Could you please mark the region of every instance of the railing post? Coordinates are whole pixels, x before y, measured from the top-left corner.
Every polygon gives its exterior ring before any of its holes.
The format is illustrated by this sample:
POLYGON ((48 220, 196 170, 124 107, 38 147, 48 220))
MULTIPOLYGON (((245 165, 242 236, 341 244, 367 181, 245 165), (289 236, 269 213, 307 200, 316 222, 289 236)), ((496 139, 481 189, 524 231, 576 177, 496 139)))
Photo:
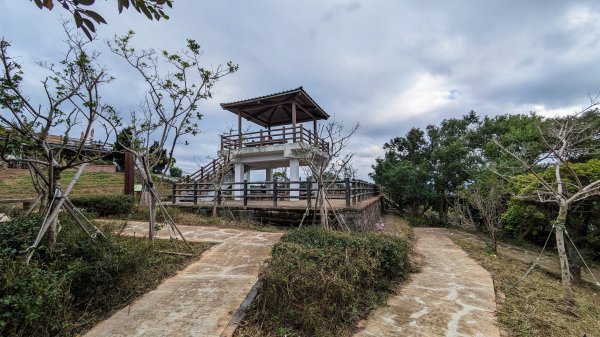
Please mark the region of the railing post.
POLYGON ((196 180, 194 183, 193 196, 194 204, 197 204, 198 198, 197 192, 199 191, 197 189, 198 185, 197 187, 198 184, 196 180))
POLYGON ((307 207, 311 208, 312 186, 311 180, 309 177, 307 180, 307 186, 306 190, 307 196, 307 207))
POLYGON ((264 144, 264 140, 263 131, 261 128, 260 133, 260 145, 262 146, 264 144))
POLYGON ((273 206, 277 206, 278 198, 278 183, 277 179, 274 179, 273 184, 273 206))
POLYGON ((175 204, 176 202, 176 183, 173 183, 172 188, 172 203, 175 204))
POLYGON ((349 178, 345 178, 345 195, 346 207, 350 207, 350 201, 351 203, 350 196, 350 180, 349 178))
POLYGON ((221 135, 221 151, 225 150, 224 149, 224 135, 221 135))
POLYGON ((303 125, 300 125, 300 142, 303 142, 304 138, 304 129, 303 125))
POLYGON ((204 167, 201 167, 200 172, 200 181, 204 181, 204 167))
POLYGON ((352 185, 352 204, 354 204, 354 206, 357 202, 357 197, 356 192, 357 194, 356 187, 356 181, 354 178, 351 183, 352 185))
POLYGON ((248 184, 247 180, 244 180, 243 185, 243 205, 246 206, 247 206, 248 196, 248 184))
POLYGON ((283 143, 286 143, 286 128, 287 127, 283 126, 282 131, 282 139, 283 143))

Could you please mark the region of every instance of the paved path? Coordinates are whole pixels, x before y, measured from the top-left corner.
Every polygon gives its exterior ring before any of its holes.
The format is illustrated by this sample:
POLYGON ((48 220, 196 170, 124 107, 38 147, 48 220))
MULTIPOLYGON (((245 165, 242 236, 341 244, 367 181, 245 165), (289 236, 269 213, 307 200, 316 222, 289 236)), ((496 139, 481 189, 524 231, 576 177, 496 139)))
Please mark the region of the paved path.
MULTIPOLYGON (((532 264, 534 260, 538 257, 541 250, 541 247, 536 250, 529 250, 525 248, 508 244, 499 241, 497 245, 497 250, 500 254, 523 262, 528 264, 532 264)), ((552 253, 556 251, 556 248, 550 248, 550 252, 547 247, 546 252, 541 256, 538 262, 538 266, 545 270, 560 276, 560 264, 557 255, 552 253)), ((457 230, 446 229, 449 237, 456 238, 469 241, 469 242, 483 246, 486 243, 480 238, 473 234, 457 230)), ((585 267, 582 264, 581 275, 583 280, 592 284, 595 284, 595 280, 585 267)), ((591 266, 591 270, 597 280, 600 280, 600 268, 591 266)), ((549 239, 554 241, 554 235, 549 239)), ((591 263, 588 259, 586 262, 591 263)))
MULTIPOLYGON (((179 226, 186 238, 191 241, 210 242, 220 242, 204 253, 200 259, 157 287, 93 328, 85 336, 89 337, 98 336, 220 336, 236 311, 256 282, 261 262, 269 257, 272 246, 278 241, 282 234, 192 226, 179 226)), ((147 225, 140 222, 130 222, 130 226, 126 229, 127 234, 147 235, 147 225)), ((168 238, 168 233, 164 230, 158 232, 157 237, 168 238)))
POLYGON ((423 265, 420 273, 412 274, 410 283, 402 287, 399 293, 390 299, 387 306, 375 310, 366 322, 364 329, 354 336, 375 336, 379 337, 394 336, 436 336, 459 337, 468 336, 495 337, 499 335, 495 314, 496 307, 494 290, 492 280, 488 272, 480 266, 447 237, 447 231, 430 228, 415 228, 416 251, 423 256, 423 265))

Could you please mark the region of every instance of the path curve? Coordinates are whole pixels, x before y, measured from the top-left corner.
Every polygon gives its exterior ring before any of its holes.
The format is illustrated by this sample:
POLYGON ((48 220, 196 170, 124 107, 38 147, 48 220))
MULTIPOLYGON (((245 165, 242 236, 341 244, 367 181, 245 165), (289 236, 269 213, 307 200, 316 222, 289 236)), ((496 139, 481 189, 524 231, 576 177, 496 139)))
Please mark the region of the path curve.
MULTIPOLYGON (((239 307, 257 280, 261 263, 270 256, 271 247, 280 239, 282 233, 271 233, 241 230, 191 226, 178 226, 187 240, 201 242, 214 242, 218 244, 202 254, 201 258, 162 283, 154 290, 147 293, 96 326, 85 335, 86 337, 107 336, 220 336, 239 307)), ((126 230, 126 234, 147 235, 147 223, 131 222, 126 230)), ((169 238, 165 229, 157 233, 158 238, 169 238)))
POLYGON ((436 336, 457 337, 476 336, 495 337, 500 336, 495 314, 496 308, 494 288, 491 275, 448 238, 446 231, 430 228, 415 228, 416 252, 424 257, 421 272, 411 275, 411 281, 401 288, 400 292, 388 300, 388 305, 374 311, 364 325, 364 330, 357 333, 355 337, 378 336, 436 336))

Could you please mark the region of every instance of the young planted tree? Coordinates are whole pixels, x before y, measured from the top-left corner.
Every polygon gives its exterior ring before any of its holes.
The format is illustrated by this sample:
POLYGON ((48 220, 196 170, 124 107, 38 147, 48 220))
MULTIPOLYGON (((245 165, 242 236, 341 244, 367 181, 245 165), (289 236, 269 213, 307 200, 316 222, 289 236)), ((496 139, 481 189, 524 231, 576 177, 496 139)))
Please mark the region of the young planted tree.
MULTIPOLYGON (((319 135, 329 146, 325 150, 317 144, 309 144, 301 141, 301 147, 297 153, 298 157, 305 161, 314 181, 311 182, 317 185, 315 201, 315 215, 318 206, 322 227, 328 229, 332 228, 329 222, 329 210, 333 212, 337 220, 339 226, 343 229, 348 229, 343 220, 335 211, 328 198, 328 192, 336 183, 336 179, 327 179, 327 177, 338 177, 349 170, 351 161, 354 155, 353 153, 344 153, 352 136, 359 127, 358 123, 353 126, 349 129, 345 129, 343 124, 337 121, 330 121, 320 128, 319 135)), ((313 223, 317 220, 313 216, 313 223)))
MULTIPOLYGON (((115 37, 109 44, 112 51, 123 58, 140 76, 147 88, 145 99, 138 110, 132 112, 128 127, 132 130, 129 144, 120 144, 127 150, 134 154, 136 167, 143 182, 143 197, 149 209, 149 237, 152 241, 154 236, 156 207, 158 203, 167 217, 167 211, 162 206, 152 173, 154 168, 161 162, 172 163, 175 146, 187 135, 196 135, 199 130, 199 122, 202 116, 199 110, 199 102, 211 98, 213 87, 219 79, 237 70, 238 66, 229 61, 226 66, 218 66, 213 69, 203 67, 200 62, 203 51, 194 40, 188 40, 186 48, 181 52, 172 53, 165 50, 158 52, 154 50, 137 50, 130 44, 135 33, 131 32, 121 37, 115 37)), ((164 165, 163 176, 167 171, 170 165, 164 165)))
POLYGON ((492 178, 480 176, 476 183, 459 192, 458 202, 453 205, 453 209, 463 223, 467 224, 470 228, 474 229, 476 234, 483 240, 489 248, 495 252, 497 251, 497 245, 498 231, 501 227, 502 223, 502 214, 506 208, 505 197, 506 193, 501 183, 492 178), (479 233, 482 232, 487 233, 487 236, 479 233))
POLYGON ((574 204, 600 194, 600 177, 588 170, 581 170, 580 164, 574 162, 578 159, 597 156, 599 152, 598 142, 600 134, 600 121, 596 107, 600 104, 597 99, 591 101, 590 105, 578 113, 570 116, 549 120, 546 128, 538 127, 544 150, 541 155, 533 160, 526 158, 499 141, 494 141, 504 152, 508 154, 524 169, 528 171, 529 175, 520 175, 512 180, 518 188, 521 198, 532 198, 541 203, 550 203, 556 205, 559 211, 554 226, 558 253, 560 261, 564 298, 568 302, 573 302, 573 293, 571 287, 571 276, 565 242, 565 226, 569 212, 574 204))
MULTIPOLYGON (((62 58, 55 63, 43 62, 38 64, 50 74, 42 80, 40 94, 26 92, 25 74, 21 66, 9 52, 10 43, 4 39, 0 40, 0 60, 2 67, 0 82, 0 123, 5 129, 5 138, 1 153, 4 159, 8 154, 26 163, 32 171, 42 200, 48 200, 49 214, 56 214, 68 193, 61 194, 61 178, 64 171, 99 159, 105 155, 113 130, 110 125, 118 124, 119 119, 110 106, 103 102, 100 92, 103 85, 110 82, 112 78, 104 67, 98 64, 99 52, 89 50, 89 43, 79 35, 72 32, 63 24, 67 36, 66 43, 66 50, 62 58), (97 137, 92 141, 95 128, 97 137), (73 138, 73 134, 82 136, 73 138)), ((42 228, 48 226, 50 246, 56 243, 57 229, 56 217, 49 217, 42 228)))

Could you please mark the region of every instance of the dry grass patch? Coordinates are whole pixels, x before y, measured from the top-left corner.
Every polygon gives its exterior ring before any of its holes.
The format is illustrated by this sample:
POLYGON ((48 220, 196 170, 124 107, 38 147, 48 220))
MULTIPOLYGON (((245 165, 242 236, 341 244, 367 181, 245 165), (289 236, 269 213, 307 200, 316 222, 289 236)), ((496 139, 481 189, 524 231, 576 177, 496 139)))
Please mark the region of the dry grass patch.
MULTIPOLYGON (((120 172, 115 173, 99 172, 84 172, 76 184, 71 194, 73 196, 106 195, 119 195, 123 193, 124 183, 124 174, 120 172)), ((28 170, 0 169, 0 199, 6 199, 34 197, 37 195, 32 183, 28 170)), ((75 169, 65 170, 62 175, 60 184, 64 187, 69 183, 76 173, 75 169)), ((164 196, 170 195, 172 184, 166 180, 163 184, 158 184, 160 194, 164 196)))
POLYGON ((555 276, 542 271, 535 270, 521 282, 515 285, 530 266, 519 261, 489 252, 485 248, 464 240, 454 239, 455 242, 492 274, 496 292, 498 319, 503 329, 511 336, 538 336, 561 337, 584 336, 600 336, 600 288, 587 284, 574 287, 576 305, 572 306, 566 305, 562 300, 562 287, 560 279, 555 276))

